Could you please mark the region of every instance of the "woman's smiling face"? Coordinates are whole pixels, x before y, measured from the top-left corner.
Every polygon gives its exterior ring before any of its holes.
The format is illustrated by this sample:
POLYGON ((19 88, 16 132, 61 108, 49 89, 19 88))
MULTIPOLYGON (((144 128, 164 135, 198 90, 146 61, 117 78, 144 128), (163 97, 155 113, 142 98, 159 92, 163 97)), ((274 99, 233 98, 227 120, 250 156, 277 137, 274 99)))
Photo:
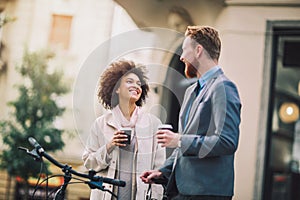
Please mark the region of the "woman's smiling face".
POLYGON ((116 91, 116 92, 119 96, 119 100, 134 102, 134 103, 140 99, 142 93, 141 82, 137 75, 133 73, 129 73, 129 74, 124 75, 121 79, 119 88, 116 91))

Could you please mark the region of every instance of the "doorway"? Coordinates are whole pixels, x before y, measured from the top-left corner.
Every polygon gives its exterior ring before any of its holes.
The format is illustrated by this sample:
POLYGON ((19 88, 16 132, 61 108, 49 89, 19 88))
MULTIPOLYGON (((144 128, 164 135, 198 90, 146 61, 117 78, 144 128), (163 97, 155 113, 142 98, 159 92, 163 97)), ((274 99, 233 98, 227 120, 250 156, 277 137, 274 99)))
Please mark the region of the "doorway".
POLYGON ((300 199, 300 193, 298 189, 300 185, 300 120, 299 116, 300 100, 300 22, 296 22, 297 26, 290 26, 291 22, 270 22, 268 27, 267 34, 271 34, 267 38, 271 44, 269 72, 270 74, 269 84, 264 85, 269 85, 268 108, 266 126, 265 148, 264 171, 262 187, 262 199, 269 200, 287 200, 300 199))

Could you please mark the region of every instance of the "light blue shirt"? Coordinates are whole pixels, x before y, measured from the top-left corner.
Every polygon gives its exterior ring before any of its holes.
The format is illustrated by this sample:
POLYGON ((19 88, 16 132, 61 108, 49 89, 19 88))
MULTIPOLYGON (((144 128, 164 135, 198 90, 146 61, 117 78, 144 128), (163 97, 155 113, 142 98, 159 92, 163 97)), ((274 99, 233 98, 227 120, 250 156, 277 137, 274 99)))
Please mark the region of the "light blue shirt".
MULTIPOLYGON (((213 74, 217 72, 220 68, 220 66, 216 65, 218 66, 215 66, 201 76, 198 81, 199 81, 199 83, 201 87, 199 91, 202 91, 200 90, 204 87, 208 80, 212 78, 213 74)), ((198 93, 197 95, 199 95, 198 93)))
MULTIPOLYGON (((217 72, 220 68, 218 65, 212 68, 201 76, 198 80, 199 81, 200 87, 198 91, 198 94, 196 95, 197 97, 200 93, 202 88, 204 87, 208 80, 212 78, 213 74, 217 72)), ((188 107, 185 117, 184 124, 183 122, 183 126, 184 128, 187 122, 188 118, 192 103, 194 102, 192 101, 190 101, 188 107)))

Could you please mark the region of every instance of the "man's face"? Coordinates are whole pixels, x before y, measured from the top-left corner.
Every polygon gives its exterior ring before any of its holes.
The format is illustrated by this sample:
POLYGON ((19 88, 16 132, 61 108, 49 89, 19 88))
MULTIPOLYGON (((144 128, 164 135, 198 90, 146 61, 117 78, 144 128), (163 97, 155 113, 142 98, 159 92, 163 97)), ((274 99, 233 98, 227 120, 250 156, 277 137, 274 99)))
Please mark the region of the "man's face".
POLYGON ((180 59, 181 61, 185 63, 185 74, 187 78, 192 78, 197 77, 197 70, 198 62, 196 58, 196 53, 195 48, 193 44, 194 41, 188 36, 189 37, 186 37, 183 43, 182 48, 183 51, 181 56, 180 59))

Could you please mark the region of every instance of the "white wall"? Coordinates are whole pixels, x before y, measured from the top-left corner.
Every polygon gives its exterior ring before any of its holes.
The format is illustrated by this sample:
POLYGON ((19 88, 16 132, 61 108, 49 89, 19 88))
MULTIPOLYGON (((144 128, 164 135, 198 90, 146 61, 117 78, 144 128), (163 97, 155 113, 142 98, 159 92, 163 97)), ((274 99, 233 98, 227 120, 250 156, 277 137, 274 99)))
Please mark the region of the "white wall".
POLYGON ((51 62, 52 67, 60 69, 63 67, 66 81, 70 86, 70 93, 63 98, 60 99, 59 104, 67 107, 65 114, 56 121, 57 126, 66 129, 75 136, 70 140, 69 135, 65 134, 66 147, 61 155, 70 158, 80 159, 83 148, 83 144, 77 136, 76 127, 73 117, 73 87, 82 64, 91 52, 104 41, 108 39, 111 35, 113 18, 115 3, 110 0, 88 0, 84 1, 76 0, 71 1, 59 0, 55 1, 49 0, 20 0, 16 1, 8 1, 5 7, 4 14, 17 18, 17 20, 4 26, 2 30, 3 32, 3 41, 8 62, 8 71, 0 76, 0 91, 1 95, 0 108, 0 120, 9 117, 8 113, 11 112, 11 108, 7 107, 6 103, 16 98, 17 94, 17 89, 13 86, 17 83, 21 85, 23 81, 15 69, 16 65, 21 63, 24 50, 26 46, 31 51, 35 51, 48 48, 48 42, 52 20, 52 14, 65 14, 73 16, 71 31, 70 47, 67 51, 58 48, 54 50, 56 55, 55 59, 51 62), (74 152, 74 146, 79 147, 74 152))
POLYGON ((264 149, 257 149, 260 138, 265 133, 259 132, 259 124, 263 118, 260 114, 262 98, 266 98, 265 94, 262 94, 263 80, 265 40, 267 20, 300 20, 300 7, 291 8, 285 7, 263 7, 229 6, 221 12, 216 22, 216 26, 220 32, 222 40, 222 50, 220 63, 228 77, 230 77, 237 85, 239 90, 242 103, 242 115, 240 141, 238 150, 236 156, 236 167, 235 200, 246 199, 254 199, 254 187, 256 183, 255 176, 256 172, 257 156, 257 151, 264 151, 264 149))
MULTIPOLYGON (((18 19, 14 22, 6 25, 3 29, 3 41, 7 47, 9 71, 0 77, 0 91, 1 95, 0 108, 0 119, 7 118, 11 108, 5 106, 7 102, 16 98, 17 92, 13 85, 24 81, 15 70, 15 66, 21 63, 24 50, 26 45, 30 51, 33 51, 48 48, 48 42, 52 21, 52 14, 63 14, 73 16, 71 31, 70 46, 68 50, 57 48, 53 49, 56 55, 55 59, 50 64, 52 68, 63 68, 66 82, 70 85, 70 92, 58 101, 59 104, 67 107, 64 115, 55 121, 55 125, 70 132, 72 137, 68 134, 64 134, 64 140, 66 145, 63 151, 56 154, 61 159, 68 159, 80 162, 86 138, 89 133, 90 126, 97 116, 101 115, 104 111, 93 93, 89 96, 84 95, 86 90, 96 91, 98 77, 107 66, 106 60, 112 61, 117 58, 110 58, 110 49, 101 49, 109 40, 130 31, 135 31, 140 33, 142 38, 144 34, 147 38, 152 37, 151 43, 155 42, 151 33, 140 31, 125 11, 111 0, 88 0, 84 1, 78 0, 69 1, 61 0, 54 1, 50 0, 19 0, 7 2, 4 13, 18 19), (90 62, 89 57, 95 53, 97 49, 101 50, 101 55, 90 62), (86 74, 86 67, 89 71, 86 74)), ((157 62, 160 58, 153 59, 152 53, 149 51, 137 50, 132 52, 128 52, 119 56, 125 57, 143 63, 157 62)), ((134 43, 131 39, 130 43, 134 43)), ((156 74, 150 76, 156 76, 156 74)))

